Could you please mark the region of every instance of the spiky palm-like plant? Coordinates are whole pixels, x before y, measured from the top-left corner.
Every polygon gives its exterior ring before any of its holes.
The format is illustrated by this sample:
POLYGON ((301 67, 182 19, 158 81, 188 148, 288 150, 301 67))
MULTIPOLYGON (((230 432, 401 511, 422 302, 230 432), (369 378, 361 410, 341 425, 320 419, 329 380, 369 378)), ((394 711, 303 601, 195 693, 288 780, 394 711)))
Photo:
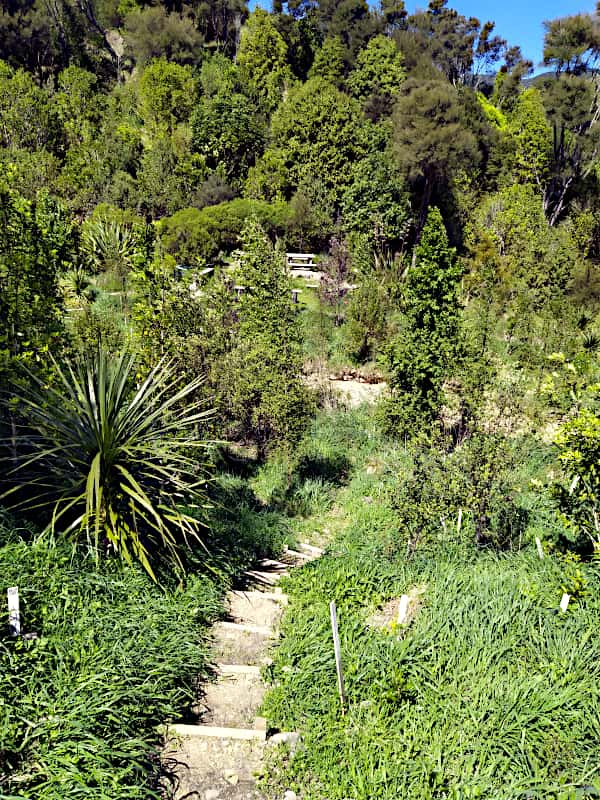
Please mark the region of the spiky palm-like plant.
POLYGON ((134 357, 126 352, 113 358, 101 349, 92 355, 56 368, 57 386, 48 386, 32 374, 30 387, 18 397, 25 417, 17 438, 17 450, 5 475, 11 485, 0 499, 25 513, 44 516, 51 530, 86 538, 99 551, 103 543, 119 551, 126 560, 136 557, 153 577, 152 558, 162 551, 182 568, 181 548, 193 538, 200 540, 201 522, 180 507, 206 506, 206 474, 195 455, 209 444, 201 436, 201 427, 211 413, 197 396, 201 377, 183 386, 172 364, 163 360, 140 382, 136 378, 134 357))

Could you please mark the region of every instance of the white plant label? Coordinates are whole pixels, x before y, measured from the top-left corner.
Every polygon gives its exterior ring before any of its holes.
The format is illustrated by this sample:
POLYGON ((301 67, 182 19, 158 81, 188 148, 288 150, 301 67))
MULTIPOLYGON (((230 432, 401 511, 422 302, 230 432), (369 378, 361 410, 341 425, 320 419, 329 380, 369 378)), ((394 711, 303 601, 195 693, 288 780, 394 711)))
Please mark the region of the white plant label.
POLYGON ((560 608, 561 612, 565 613, 568 607, 570 599, 570 595, 566 593, 564 593, 561 600, 560 604, 560 608))
POLYGON ((541 542, 538 536, 537 538, 536 536, 535 541, 538 553, 540 559, 544 559, 544 553, 541 542))
POLYGON ((20 612, 19 603, 19 596, 18 587, 10 587, 7 592, 8 598, 9 624, 10 632, 12 636, 19 636, 21 632, 20 612))
POLYGON ((400 599, 399 605, 398 616, 397 621, 399 625, 403 625, 405 622, 408 614, 409 598, 407 594, 403 594, 400 599))

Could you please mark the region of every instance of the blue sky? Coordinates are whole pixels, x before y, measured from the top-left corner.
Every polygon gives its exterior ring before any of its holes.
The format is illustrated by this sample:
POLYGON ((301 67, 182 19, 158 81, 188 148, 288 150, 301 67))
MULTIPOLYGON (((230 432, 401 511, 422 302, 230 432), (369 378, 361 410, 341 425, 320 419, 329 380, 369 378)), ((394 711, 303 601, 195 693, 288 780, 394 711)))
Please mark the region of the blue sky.
MULTIPOLYGON (((580 0, 494 0, 449 0, 449 5, 465 16, 475 16, 482 21, 493 20, 496 24, 495 32, 507 40, 509 44, 521 46, 524 56, 533 61, 536 68, 542 59, 543 39, 544 33, 543 20, 580 13, 589 13, 595 10, 595 0, 584 2, 580 0)), ((408 0, 407 8, 411 13, 417 7, 426 7, 427 1, 415 3, 408 0)))
MULTIPOLYGON (((543 20, 580 13, 589 13, 595 10, 595 0, 493 0, 449 0, 449 5, 467 17, 476 16, 483 22, 489 19, 496 23, 496 33, 508 40, 509 44, 521 46, 524 56, 532 60, 537 68, 542 59, 543 39, 543 20)), ((408 12, 413 12, 417 7, 426 8, 428 0, 417 2, 406 0, 408 12)), ((271 10, 271 0, 250 0, 250 9, 258 5, 271 10)), ((373 6, 378 0, 369 0, 373 6)))

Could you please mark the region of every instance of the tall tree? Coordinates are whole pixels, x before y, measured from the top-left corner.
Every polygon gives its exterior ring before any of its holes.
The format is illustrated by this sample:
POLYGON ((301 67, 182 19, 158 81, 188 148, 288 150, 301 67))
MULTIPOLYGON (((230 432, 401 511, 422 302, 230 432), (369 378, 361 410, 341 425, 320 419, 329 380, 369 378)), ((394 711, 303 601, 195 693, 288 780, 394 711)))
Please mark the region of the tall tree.
POLYGON ((459 288, 462 268, 454 250, 450 248, 442 216, 437 208, 431 208, 420 242, 416 249, 415 266, 409 270, 405 286, 403 300, 404 316, 401 330, 389 347, 387 355, 391 396, 387 409, 387 416, 390 427, 400 434, 405 434, 432 420, 439 407, 442 395, 443 381, 459 370, 461 356, 459 288))
POLYGON ((419 82, 410 78, 403 86, 403 92, 397 104, 392 118, 393 128, 392 146, 399 163, 406 171, 409 177, 416 185, 420 198, 420 207, 417 219, 417 233, 421 230, 425 222, 434 191, 446 186, 457 168, 470 169, 476 168, 481 158, 477 140, 465 123, 464 107, 455 88, 443 81, 419 82))
POLYGON ((280 101, 284 90, 291 80, 291 71, 287 62, 287 45, 275 26, 272 16, 263 9, 257 8, 251 14, 241 32, 237 60, 241 81, 246 85, 248 93, 258 101, 265 112, 270 113, 276 108, 280 101))

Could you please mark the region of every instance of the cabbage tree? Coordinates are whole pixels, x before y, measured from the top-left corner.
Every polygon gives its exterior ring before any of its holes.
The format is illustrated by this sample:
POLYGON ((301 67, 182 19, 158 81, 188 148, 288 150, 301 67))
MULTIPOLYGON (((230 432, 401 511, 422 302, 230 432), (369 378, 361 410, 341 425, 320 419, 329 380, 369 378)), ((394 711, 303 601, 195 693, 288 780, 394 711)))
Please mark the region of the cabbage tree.
POLYGON ((86 539, 99 553, 102 548, 119 552, 128 561, 136 557, 153 577, 151 559, 162 552, 182 569, 182 548, 201 536, 200 509, 206 506, 206 471, 199 458, 209 445, 202 437, 203 426, 211 412, 197 396, 202 377, 183 385, 172 363, 163 360, 144 377, 136 375, 136 358, 127 352, 113 357, 100 348, 92 355, 79 358, 62 367, 55 363, 56 379, 52 386, 30 373, 30 384, 16 399, 23 412, 15 447, 4 475, 10 486, 0 498, 5 505, 42 519, 50 530, 86 539))

